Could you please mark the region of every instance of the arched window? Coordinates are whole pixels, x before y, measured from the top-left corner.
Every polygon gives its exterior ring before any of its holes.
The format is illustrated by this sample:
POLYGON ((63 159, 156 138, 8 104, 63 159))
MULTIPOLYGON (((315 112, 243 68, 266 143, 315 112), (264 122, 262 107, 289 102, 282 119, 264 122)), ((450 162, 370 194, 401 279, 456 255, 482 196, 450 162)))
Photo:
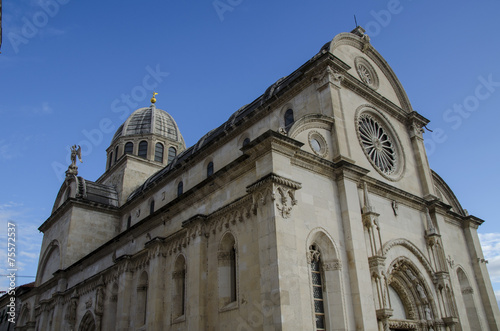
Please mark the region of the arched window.
POLYGON ((242 145, 243 147, 249 144, 250 142, 250 138, 246 137, 248 138, 245 138, 242 145))
POLYGON ((141 275, 138 281, 137 292, 137 300, 136 305, 137 308, 135 316, 136 316, 137 326, 142 326, 146 323, 147 309, 148 279, 148 275, 145 270, 141 275))
POLYGON ((218 272, 219 304, 219 308, 223 308, 233 303, 237 304, 237 278, 236 255, 236 244, 234 236, 230 233, 226 233, 220 243, 218 253, 218 272))
POLYGON ((311 276, 313 299, 314 310, 316 330, 326 330, 325 311, 324 307, 323 288, 323 283, 321 271, 321 255, 316 245, 314 244, 310 246, 309 251, 311 271, 311 276))
POLYGON ((164 147, 161 143, 156 143, 155 148, 155 161, 163 163, 164 147))
POLYGON ((211 177, 209 176, 213 175, 214 169, 214 165, 212 161, 208 163, 207 168, 207 177, 211 177))
POLYGON ((150 214, 153 214, 155 209, 155 201, 153 200, 151 200, 150 205, 150 214))
POLYGON ((133 154, 133 144, 132 142, 128 142, 125 144, 124 153, 125 154, 133 154))
POLYGON ((129 229, 131 225, 131 217, 129 214, 127 221, 127 229, 129 229))
POLYGON ((174 147, 170 147, 168 151, 168 164, 170 164, 172 162, 176 155, 176 149, 174 147))
POLYGON ((138 156, 140 157, 147 158, 147 153, 148 145, 147 141, 142 141, 139 143, 138 156))
POLYGON ((183 181, 179 182, 177 189, 177 195, 178 197, 183 194, 183 182, 181 182, 183 181))
POLYGON ((115 164, 118 158, 118 154, 119 146, 116 146, 115 151, 115 152, 114 160, 115 164))
POLYGON ((288 109, 285 113, 284 118, 285 126, 285 130, 288 131, 293 124, 294 122, 294 116, 293 111, 292 109, 288 109))
POLYGON ((183 255, 179 255, 175 263, 174 267, 174 271, 172 277, 174 285, 172 302, 173 306, 172 308, 173 318, 174 319, 178 318, 185 315, 185 308, 186 286, 186 263, 185 259, 183 255))
POLYGON ((113 152, 111 152, 109 156, 108 169, 110 169, 112 164, 113 156, 113 152))

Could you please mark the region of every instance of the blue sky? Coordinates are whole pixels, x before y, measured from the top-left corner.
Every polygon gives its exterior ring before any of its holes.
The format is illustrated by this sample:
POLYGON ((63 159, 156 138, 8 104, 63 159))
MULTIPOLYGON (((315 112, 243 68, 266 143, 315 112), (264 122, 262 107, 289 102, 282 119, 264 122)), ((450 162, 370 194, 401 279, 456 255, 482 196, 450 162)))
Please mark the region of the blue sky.
MULTIPOLYGON (((298 68, 338 33, 353 30, 355 13, 359 25, 366 28, 373 45, 385 58, 401 81, 415 109, 432 122, 427 126, 435 133, 425 133, 430 165, 448 183, 468 212, 487 221, 479 229, 495 290, 500 294, 500 225, 497 220, 499 151, 494 142, 500 120, 500 44, 496 34, 500 2, 496 0, 443 2, 402 0, 398 1, 302 1, 220 0, 192 1, 186 0, 146 1, 3 0, 3 42, 0 57, 0 117, 2 125, 0 136, 0 232, 1 236, 0 259, 5 261, 7 220, 17 223, 19 276, 35 276, 41 237, 36 228, 49 216, 69 160, 69 145, 82 144, 84 164, 79 165, 80 175, 95 181, 105 169, 105 151, 115 130, 134 109, 149 105, 152 88, 159 92, 157 106, 168 111, 176 120, 189 147, 204 134, 224 122, 234 111, 258 97, 269 85, 298 68)), ((19 278, 19 283, 30 282, 32 278, 19 278)), ((0 274, 5 274, 6 269, 2 261, 0 274)), ((6 281, 1 279, 0 289, 5 289, 6 281)))

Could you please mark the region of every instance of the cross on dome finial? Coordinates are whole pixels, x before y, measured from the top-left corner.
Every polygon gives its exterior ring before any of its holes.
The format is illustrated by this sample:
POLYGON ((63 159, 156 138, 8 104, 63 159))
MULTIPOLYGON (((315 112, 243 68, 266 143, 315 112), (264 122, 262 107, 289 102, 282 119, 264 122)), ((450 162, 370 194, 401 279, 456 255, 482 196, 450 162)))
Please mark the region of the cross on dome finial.
POLYGON ((157 92, 153 92, 153 96, 150 101, 151 101, 152 104, 156 103, 156 98, 155 97, 158 93, 157 92))

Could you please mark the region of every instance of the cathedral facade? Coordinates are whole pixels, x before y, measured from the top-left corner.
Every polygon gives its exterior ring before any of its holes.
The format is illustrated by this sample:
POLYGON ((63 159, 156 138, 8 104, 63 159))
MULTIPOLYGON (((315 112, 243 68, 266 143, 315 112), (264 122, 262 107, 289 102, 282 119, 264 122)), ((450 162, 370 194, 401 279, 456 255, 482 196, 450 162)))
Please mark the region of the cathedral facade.
POLYGON ((430 169, 424 147, 423 130, 428 120, 413 110, 406 93, 391 68, 373 46, 361 27, 338 35, 297 70, 273 84, 261 96, 232 114, 225 123, 203 136, 196 144, 187 149, 178 126, 168 113, 157 108, 155 102, 132 113, 115 134, 107 151, 106 171, 95 183, 77 175, 77 147, 49 218, 39 228, 44 234, 35 286, 18 297, 19 315, 15 330, 417 330, 500 330, 500 315, 476 231, 482 220, 467 213, 443 179, 430 169))

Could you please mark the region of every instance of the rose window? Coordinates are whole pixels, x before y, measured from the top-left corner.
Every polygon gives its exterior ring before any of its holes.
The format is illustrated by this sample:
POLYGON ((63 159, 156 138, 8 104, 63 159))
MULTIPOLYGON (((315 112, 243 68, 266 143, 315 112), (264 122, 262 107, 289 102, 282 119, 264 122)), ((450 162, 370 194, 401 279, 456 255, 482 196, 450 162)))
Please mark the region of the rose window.
POLYGON ((381 170, 384 174, 389 175, 393 174, 396 170, 397 166, 397 160, 396 149, 391 138, 383 127, 375 118, 368 114, 362 114, 359 119, 358 126, 361 144, 366 154, 375 166, 381 170))

